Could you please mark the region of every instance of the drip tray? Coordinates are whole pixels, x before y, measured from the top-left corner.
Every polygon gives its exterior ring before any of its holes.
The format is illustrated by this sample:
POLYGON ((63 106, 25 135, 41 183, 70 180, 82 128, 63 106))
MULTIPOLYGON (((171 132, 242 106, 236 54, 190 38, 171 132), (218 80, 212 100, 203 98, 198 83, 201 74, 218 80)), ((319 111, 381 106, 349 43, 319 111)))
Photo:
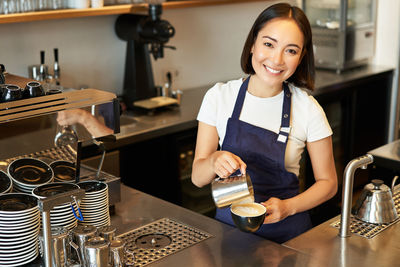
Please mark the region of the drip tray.
MULTIPOLYGON (((391 223, 377 224, 368 223, 360 220, 351 215, 350 220, 350 232, 358 235, 362 237, 370 239, 374 237, 390 226, 400 221, 400 217, 391 223)), ((394 190, 395 192, 393 196, 393 201, 394 199, 395 207, 397 212, 400 216, 400 190, 394 190)), ((330 224, 332 225, 331 226, 336 228, 340 228, 340 216, 339 219, 330 224)), ((394 187, 398 189, 398 186, 394 187)))
POLYGON ((212 237, 210 234, 195 228, 168 218, 163 218, 118 236, 126 242, 126 246, 129 251, 133 252, 134 258, 128 252, 127 257, 127 265, 142 266, 152 263, 165 257, 212 237))

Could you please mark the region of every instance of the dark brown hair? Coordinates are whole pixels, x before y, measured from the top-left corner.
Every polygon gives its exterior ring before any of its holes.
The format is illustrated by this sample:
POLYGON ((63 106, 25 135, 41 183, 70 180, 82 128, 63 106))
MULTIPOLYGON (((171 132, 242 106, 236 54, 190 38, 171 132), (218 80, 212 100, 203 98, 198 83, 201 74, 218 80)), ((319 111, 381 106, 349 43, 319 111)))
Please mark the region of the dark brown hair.
POLYGON ((241 67, 245 74, 255 74, 251 61, 252 55, 251 50, 260 30, 271 20, 275 18, 284 18, 293 19, 304 35, 304 44, 302 54, 301 61, 296 70, 291 77, 288 78, 288 81, 299 87, 305 87, 308 89, 313 90, 314 88, 315 70, 311 26, 305 14, 300 8, 284 3, 278 3, 267 8, 260 14, 254 23, 249 33, 244 46, 241 57, 241 67))

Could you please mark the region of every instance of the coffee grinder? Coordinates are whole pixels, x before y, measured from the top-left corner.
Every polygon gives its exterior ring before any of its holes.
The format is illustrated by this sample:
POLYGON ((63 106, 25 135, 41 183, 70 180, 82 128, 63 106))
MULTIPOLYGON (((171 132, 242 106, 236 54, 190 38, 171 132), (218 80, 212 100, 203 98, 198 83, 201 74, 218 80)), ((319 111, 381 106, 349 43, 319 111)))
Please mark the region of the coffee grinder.
POLYGON ((153 75, 150 58, 150 52, 155 60, 164 56, 164 48, 168 48, 175 49, 175 47, 165 45, 175 33, 175 29, 168 21, 160 19, 162 12, 162 6, 158 0, 156 5, 154 1, 149 3, 148 8, 148 15, 126 14, 120 15, 117 19, 115 25, 115 30, 118 37, 123 40, 127 41, 127 47, 122 99, 128 109, 132 109, 134 101, 146 99, 157 96, 157 89, 154 84, 153 75))

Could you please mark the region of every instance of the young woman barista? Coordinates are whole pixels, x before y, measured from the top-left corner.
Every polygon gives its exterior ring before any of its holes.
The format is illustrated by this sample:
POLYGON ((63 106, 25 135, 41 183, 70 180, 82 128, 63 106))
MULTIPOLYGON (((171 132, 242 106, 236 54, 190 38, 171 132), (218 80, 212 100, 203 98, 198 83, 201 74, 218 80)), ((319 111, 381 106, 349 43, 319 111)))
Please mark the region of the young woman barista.
MULTIPOLYGON (((211 182, 216 176, 227 178, 239 170, 243 173, 248 172, 251 178, 255 193, 255 201, 264 205, 268 211, 263 226, 255 233, 277 242, 282 243, 306 231, 311 228, 311 222, 307 211, 333 197, 337 190, 337 179, 332 150, 332 132, 323 110, 314 98, 304 88, 314 90, 314 61, 311 30, 309 22, 302 10, 288 4, 281 3, 270 6, 259 15, 251 29, 245 43, 241 58, 241 69, 250 76, 244 79, 233 80, 226 83, 218 83, 206 93, 198 115, 199 124, 196 148, 191 181, 197 186, 201 187, 211 182), (311 159, 315 179, 315 183, 300 195, 298 177, 300 167, 299 162, 305 146, 311 159), (219 144, 222 150, 217 150, 219 144)), ((229 208, 217 210, 216 219, 233 225, 229 208)))

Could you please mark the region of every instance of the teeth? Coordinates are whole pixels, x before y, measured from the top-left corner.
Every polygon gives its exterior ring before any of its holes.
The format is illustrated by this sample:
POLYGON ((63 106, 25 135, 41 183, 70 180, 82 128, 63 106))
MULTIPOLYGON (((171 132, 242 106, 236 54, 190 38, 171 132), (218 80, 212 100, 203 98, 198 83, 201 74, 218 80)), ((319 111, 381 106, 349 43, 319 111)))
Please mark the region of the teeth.
POLYGON ((266 69, 272 73, 276 74, 281 72, 282 71, 276 70, 275 70, 266 66, 266 69))

